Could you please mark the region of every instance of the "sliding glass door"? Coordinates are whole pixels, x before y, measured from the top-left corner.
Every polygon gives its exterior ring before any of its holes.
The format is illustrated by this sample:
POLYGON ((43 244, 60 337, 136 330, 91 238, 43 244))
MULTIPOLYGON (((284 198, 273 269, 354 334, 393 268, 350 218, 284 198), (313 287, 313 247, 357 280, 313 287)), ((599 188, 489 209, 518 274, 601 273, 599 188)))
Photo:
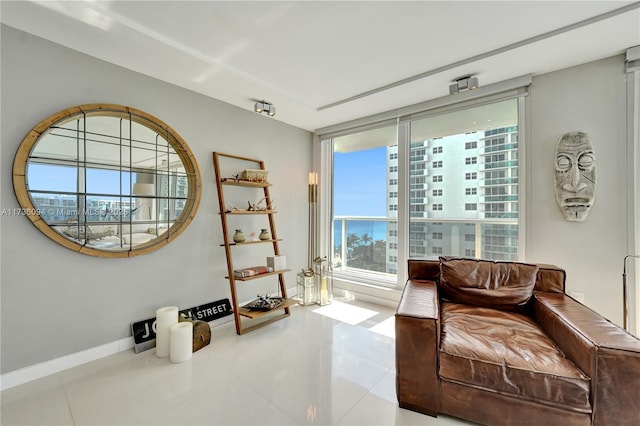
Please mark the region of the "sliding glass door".
POLYGON ((332 146, 332 204, 331 257, 337 279, 385 287, 400 287, 404 284, 406 260, 411 257, 436 258, 441 255, 471 257, 498 260, 517 260, 521 257, 520 220, 520 140, 519 105, 523 103, 519 94, 425 111, 321 139, 332 146))
POLYGON ((397 214, 398 210, 397 189, 398 172, 397 151, 397 130, 394 124, 334 138, 333 173, 333 262, 335 270, 361 276, 373 273, 382 282, 386 281, 391 285, 395 285, 395 276, 398 266, 394 248, 397 244, 397 214))
POLYGON ((410 197, 409 206, 410 227, 409 236, 409 256, 414 257, 436 257, 442 255, 474 257, 497 260, 518 260, 518 233, 519 172, 518 149, 518 108, 516 99, 500 102, 424 118, 411 121, 409 184, 410 197))

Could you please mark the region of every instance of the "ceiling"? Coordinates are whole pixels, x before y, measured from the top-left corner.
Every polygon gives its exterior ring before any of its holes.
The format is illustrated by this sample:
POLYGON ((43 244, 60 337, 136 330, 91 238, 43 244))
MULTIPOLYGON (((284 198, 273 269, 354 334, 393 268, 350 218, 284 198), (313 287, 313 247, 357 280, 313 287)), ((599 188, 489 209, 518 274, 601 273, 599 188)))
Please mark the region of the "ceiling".
POLYGON ((448 95, 448 87, 452 80, 466 74, 477 75, 481 86, 528 74, 536 75, 624 53, 627 48, 640 44, 640 2, 618 1, 368 1, 88 1, 1 1, 0 18, 3 23, 101 59, 251 111, 256 100, 268 100, 277 107, 277 115, 271 118, 310 131, 354 119, 407 106, 448 95))

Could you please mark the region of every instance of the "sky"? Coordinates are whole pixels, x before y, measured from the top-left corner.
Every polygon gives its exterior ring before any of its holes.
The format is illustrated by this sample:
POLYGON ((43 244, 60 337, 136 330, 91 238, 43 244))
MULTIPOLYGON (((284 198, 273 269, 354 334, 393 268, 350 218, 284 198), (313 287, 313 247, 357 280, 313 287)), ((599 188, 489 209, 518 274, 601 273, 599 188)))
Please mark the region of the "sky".
MULTIPOLYGON (((386 192, 387 184, 387 148, 383 146, 378 148, 356 151, 348 153, 335 153, 334 162, 334 214, 340 216, 386 217, 387 211, 387 196, 386 192)), ((30 164, 28 172, 29 190, 44 190, 54 192, 76 192, 76 169, 72 167, 65 167, 50 165, 30 164)), ((118 171, 87 169, 87 189, 89 193, 120 194, 118 171)), ((123 194, 128 193, 129 185, 128 179, 123 185, 123 194)), ((125 180, 129 177, 129 173, 123 173, 125 180)))
MULTIPOLYGON (((51 165, 33 164, 29 164, 28 173, 28 182, 30 190, 43 190, 53 192, 77 192, 76 188, 77 178, 76 174, 78 170, 74 167, 68 167, 51 165)), ((95 169, 87 169, 87 192, 91 193, 110 194, 120 194, 120 175, 119 171, 95 169)), ((127 195, 129 187, 129 173, 122 173, 123 181, 123 189, 122 193, 127 195)))
POLYGON ((334 216, 368 216, 387 217, 387 204, 386 183, 387 175, 386 146, 377 148, 346 153, 335 153, 334 158, 334 216))

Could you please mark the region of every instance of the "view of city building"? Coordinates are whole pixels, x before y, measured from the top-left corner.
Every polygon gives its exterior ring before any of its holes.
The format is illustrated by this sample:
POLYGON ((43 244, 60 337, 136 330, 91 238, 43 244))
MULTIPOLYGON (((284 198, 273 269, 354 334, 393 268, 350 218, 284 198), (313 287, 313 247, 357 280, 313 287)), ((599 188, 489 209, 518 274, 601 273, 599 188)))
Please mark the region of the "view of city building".
MULTIPOLYGON (((516 124, 420 140, 410 142, 409 183, 409 257, 425 257, 436 258, 441 255, 475 257, 497 260, 518 260, 518 128, 516 124)), ((400 168, 397 144, 383 147, 386 153, 386 217, 375 217, 340 215, 334 216, 334 264, 339 268, 353 268, 390 274, 397 274, 400 238, 398 234, 399 178, 400 168)))
MULTIPOLYGON (((410 194, 409 257, 436 257, 442 255, 477 257, 498 260, 516 260, 518 244, 518 157, 517 126, 507 127, 444 137, 411 143, 410 154, 409 188, 410 194)), ((397 209, 398 178, 397 151, 396 147, 388 147, 389 182, 388 186, 389 206, 388 216, 392 218, 397 209)), ((389 222, 387 245, 387 272, 397 273, 397 222, 389 222)))
MULTIPOLYGON (((159 172, 156 177, 159 184, 157 198, 145 198, 125 195, 121 196, 106 194, 88 194, 84 196, 70 195, 63 192, 32 191, 31 197, 34 205, 41 217, 50 224, 54 225, 75 222, 105 222, 110 223, 127 222, 131 220, 141 220, 166 222, 173 221, 179 217, 184 207, 188 190, 187 178, 183 173, 171 172, 173 173, 159 172)), ((116 194, 120 190, 115 190, 111 193, 116 194)))

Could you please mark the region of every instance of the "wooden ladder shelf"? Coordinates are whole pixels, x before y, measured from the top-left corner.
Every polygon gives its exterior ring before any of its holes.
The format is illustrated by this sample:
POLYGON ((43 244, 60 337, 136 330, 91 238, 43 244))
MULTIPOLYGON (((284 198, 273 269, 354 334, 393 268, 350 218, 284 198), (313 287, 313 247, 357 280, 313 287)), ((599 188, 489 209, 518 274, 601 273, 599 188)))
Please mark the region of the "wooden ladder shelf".
POLYGON ((247 245, 271 243, 274 256, 280 256, 279 241, 276 229, 274 216, 276 212, 271 209, 270 184, 265 182, 255 182, 234 177, 224 177, 221 172, 221 161, 228 160, 235 160, 253 166, 246 168, 251 169, 266 170, 264 161, 245 157, 214 152, 213 159, 224 243, 220 244, 225 250, 228 274, 225 278, 229 281, 236 332, 240 335, 254 330, 276 321, 290 316, 290 306, 297 304, 296 300, 287 298, 287 294, 284 273, 291 269, 285 269, 242 278, 234 276, 233 248, 247 245), (236 283, 250 281, 269 276, 277 276, 279 295, 285 299, 281 305, 269 311, 260 311, 250 310, 239 305, 236 283), (236 243, 233 239, 233 235, 230 231, 228 221, 228 215, 267 215, 271 239, 236 243), (225 199, 225 188, 234 186, 249 188, 261 189, 266 202, 267 210, 227 210, 225 199))

